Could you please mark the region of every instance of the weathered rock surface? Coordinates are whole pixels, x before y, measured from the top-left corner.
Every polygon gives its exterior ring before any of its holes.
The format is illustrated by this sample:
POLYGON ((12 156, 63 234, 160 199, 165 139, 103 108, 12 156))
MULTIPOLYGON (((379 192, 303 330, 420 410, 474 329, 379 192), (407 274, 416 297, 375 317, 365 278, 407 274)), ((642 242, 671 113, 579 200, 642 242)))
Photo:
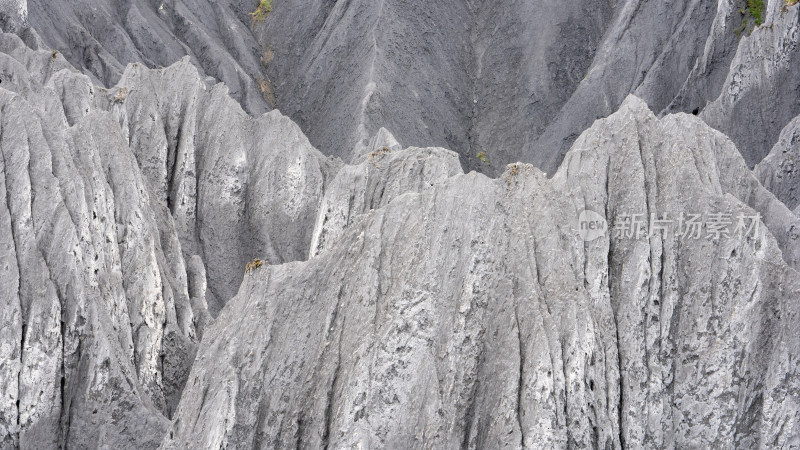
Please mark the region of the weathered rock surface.
POLYGON ((88 77, 75 72, 60 53, 29 48, 18 36, 0 33, 0 148, 2 152, 0 224, 4 227, 0 256, 0 350, 3 358, 0 370, 0 448, 97 448, 153 448, 160 442, 183 389, 200 338, 211 317, 238 288, 246 263, 258 256, 273 264, 307 257, 326 177, 332 177, 339 165, 313 149, 295 124, 275 111, 257 118, 247 116, 222 85, 208 86, 187 59, 165 70, 148 70, 140 65, 131 65, 116 88, 109 90, 93 85, 88 77))
POLYGON ((556 8, 520 2, 497 5, 441 1, 317 2, 281 0, 264 24, 249 23, 250 1, 197 2, 0 0, 1 25, 0 58, 0 448, 435 447, 687 447, 784 448, 800 445, 799 332, 800 208, 796 194, 796 120, 798 9, 769 1, 762 27, 743 26, 740 2, 561 2, 556 8), (693 213, 704 214, 704 229, 618 237, 633 213, 648 228, 651 216, 685 226, 693 213), (587 210, 610 228, 594 240, 582 240, 580 217, 587 210), (518 158, 552 171, 571 147, 552 179, 529 164, 512 164, 495 180, 461 167, 493 173, 518 158), (274 86, 278 102, 312 137, 276 110, 262 115, 274 86), (759 225, 714 236, 713 218, 730 226, 759 225), (658 111, 696 111, 657 118, 633 91, 658 111), (349 165, 322 155, 310 143, 349 160, 349 165), (771 154, 752 172, 748 169, 777 141, 771 154))
POLYGON ((713 126, 731 135, 752 168, 772 147, 781 128, 800 112, 793 93, 797 82, 797 7, 787 7, 779 0, 767 2, 762 25, 756 28, 743 0, 656 2, 639 1, 601 2, 564 1, 553 7, 529 2, 496 3, 427 1, 319 2, 284 0, 276 3, 264 26, 254 28, 273 54, 267 68, 280 108, 305 129, 312 143, 325 152, 348 158, 360 155, 371 136, 381 127, 389 128, 405 146, 438 145, 456 150, 467 167, 494 174, 508 163, 519 160, 531 162, 549 173, 555 170, 574 139, 596 119, 613 113, 629 93, 635 93, 657 111, 702 113, 713 126), (475 156, 483 151, 491 167, 475 156))
POLYGON ((0 38, 3 87, 0 91, 0 150, 2 154, 2 221, 4 227, 2 301, 3 326, 2 415, 0 438, 4 447, 41 448, 151 445, 159 439, 168 422, 164 415, 177 403, 184 380, 175 379, 169 371, 177 361, 162 358, 166 352, 184 353, 183 362, 192 359, 197 339, 178 242, 169 228, 171 223, 156 205, 115 121, 109 114, 93 111, 70 127, 65 113, 94 92, 87 77, 65 70, 49 71, 63 62, 47 51, 31 52, 15 35, 3 34, 0 38))
MULTIPOLYGON (((531 165, 511 165, 499 180, 474 173, 457 175, 405 194, 350 220, 339 236, 308 261, 265 267, 248 273, 239 292, 208 329, 164 448, 205 447, 377 447, 434 448, 561 447, 780 447, 798 444, 798 359, 800 337, 796 332, 800 278, 783 260, 779 244, 763 223, 757 233, 716 237, 706 228, 699 239, 672 233, 626 238, 607 234, 587 243, 579 235, 578 212, 589 209, 606 218, 614 229, 628 213, 676 217, 681 212, 727 213, 734 217, 757 214, 737 196, 758 197, 750 184, 727 179, 749 171, 731 142, 693 116, 679 115, 657 120, 642 102, 631 97, 616 114, 598 122, 580 137, 551 181, 531 165)), ((390 154, 418 165, 419 149, 390 154)), ((433 165, 441 157, 435 152, 425 156, 433 165)), ((380 188, 356 188, 354 192, 380 192, 380 188)))
POLYGON ((330 160, 314 149, 296 125, 276 111, 254 118, 245 113, 229 95, 226 86, 221 83, 208 87, 188 59, 162 70, 150 70, 140 65, 130 65, 118 84, 109 94, 111 110, 118 118, 142 170, 156 196, 172 213, 185 256, 200 255, 204 262, 207 281, 206 299, 214 315, 237 292, 246 264, 257 257, 273 265, 307 258, 317 212, 326 183, 338 170, 340 163, 330 160))
POLYGON ((458 152, 465 167, 496 175, 508 162, 529 161, 549 173, 556 169, 575 138, 595 120, 613 113, 630 92, 645 100, 656 112, 693 112, 732 138, 751 168, 769 152, 782 128, 798 114, 798 8, 779 0, 765 2, 762 24, 758 27, 744 0, 654 2, 639 0, 589 2, 570 0, 551 6, 519 1, 499 5, 469 1, 385 1, 313 2, 306 0, 277 0, 263 23, 251 19, 256 0, 186 1, 31 0, 27 7, 30 21, 46 44, 63 52, 69 61, 108 86, 115 84, 129 61, 164 67, 189 54, 201 71, 228 84, 231 94, 252 114, 277 106, 299 124, 319 150, 351 161, 366 152, 371 138, 382 126, 392 131, 405 146, 442 146, 458 152))
MULTIPOLYGON (((310 256, 314 256, 324 249, 335 243, 346 227, 359 216, 371 210, 383 207, 395 198, 407 193, 420 191, 443 182, 458 173, 462 173, 457 153, 439 148, 412 148, 392 151, 389 147, 383 146, 364 156, 359 164, 346 166, 340 170, 326 191, 321 204, 311 243, 310 256)), ((388 142, 392 141, 391 135, 384 135, 388 142)))
POLYGON ((163 1, 77 0, 54 1, 44 0, 28 0, 29 21, 48 46, 61 52, 74 65, 108 88, 116 84, 128 63, 139 62, 151 67, 168 66, 187 55, 191 56, 193 63, 204 73, 226 83, 232 94, 249 113, 258 114, 270 109, 258 84, 266 82, 262 66, 260 45, 249 29, 250 21, 248 13, 255 9, 256 1, 167 0, 163 1))
POLYGON ((17 32, 27 26, 27 21, 28 13, 26 0, 0 0, 0 28, 8 32, 17 32))
POLYGON ((795 208, 800 205, 800 115, 783 129, 777 142, 768 156, 761 161, 754 169, 754 173, 762 185, 768 189, 789 208, 795 208))
POLYGON ((800 6, 786 6, 785 1, 773 0, 765 3, 765 22, 748 36, 742 37, 719 96, 702 110, 701 117, 713 127, 724 132, 736 144, 751 168, 769 153, 785 126, 800 113, 800 52, 800 6))

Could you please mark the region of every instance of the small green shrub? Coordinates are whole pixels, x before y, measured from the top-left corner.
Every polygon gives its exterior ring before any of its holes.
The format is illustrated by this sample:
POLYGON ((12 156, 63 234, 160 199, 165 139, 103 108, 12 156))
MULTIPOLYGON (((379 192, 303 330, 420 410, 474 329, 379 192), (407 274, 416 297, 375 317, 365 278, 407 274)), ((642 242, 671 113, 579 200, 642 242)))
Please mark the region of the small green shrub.
POLYGON ((763 22, 763 17, 764 9, 765 5, 763 0, 747 0, 747 8, 750 14, 753 18, 756 25, 761 25, 763 22))
POLYGON ((260 0, 259 4, 255 11, 251 13, 252 20, 257 23, 263 22, 268 14, 273 10, 271 4, 272 0, 260 0))
POLYGON ((476 155, 477 157, 477 158, 485 164, 489 164, 488 158, 484 152, 480 152, 476 155))

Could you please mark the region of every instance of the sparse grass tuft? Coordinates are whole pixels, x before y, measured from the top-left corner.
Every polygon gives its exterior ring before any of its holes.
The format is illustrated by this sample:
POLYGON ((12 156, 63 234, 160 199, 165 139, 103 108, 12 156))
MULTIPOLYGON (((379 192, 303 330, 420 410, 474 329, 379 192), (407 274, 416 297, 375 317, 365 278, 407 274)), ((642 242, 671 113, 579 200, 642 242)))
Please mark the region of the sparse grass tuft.
POLYGON ((785 4, 788 6, 793 6, 798 4, 799 2, 800 4, 800 0, 785 0, 785 4))
POLYGON ((115 103, 120 103, 118 104, 124 103, 127 98, 128 94, 128 89, 127 87, 123 87, 117 90, 117 91, 112 98, 112 102, 115 103))
POLYGON ((490 165, 489 161, 485 153, 483 152, 479 152, 476 156, 477 158, 485 164, 490 165))
POLYGON ((263 66, 265 67, 270 63, 274 56, 274 51, 270 48, 266 48, 262 53, 261 61, 263 66))
POLYGON ((376 168, 380 168, 379 164, 374 159, 379 158, 391 153, 391 149, 387 147, 383 147, 368 154, 368 159, 376 168))
POLYGON ((260 78, 257 81, 257 86, 263 97, 266 102, 273 108, 277 108, 277 99, 274 92, 271 81, 260 78))
POLYGON ((272 0, 261 0, 256 10, 251 13, 252 19, 254 23, 260 23, 264 21, 266 17, 272 10, 271 4, 272 0))
POLYGON ((246 268, 246 272, 251 272, 251 271, 259 268, 263 265, 263 261, 259 259, 254 259, 253 261, 247 264, 246 268))

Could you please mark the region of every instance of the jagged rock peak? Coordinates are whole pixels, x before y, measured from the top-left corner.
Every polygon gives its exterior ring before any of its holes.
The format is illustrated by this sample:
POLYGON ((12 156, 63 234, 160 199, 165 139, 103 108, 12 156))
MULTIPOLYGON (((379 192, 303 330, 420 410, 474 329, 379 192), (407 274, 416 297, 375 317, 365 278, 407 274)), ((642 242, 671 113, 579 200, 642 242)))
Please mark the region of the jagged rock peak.
POLYGON ((27 0, 0 0, 0 29, 6 32, 17 32, 21 30, 27 25, 28 19, 28 9, 27 0))
MULTIPOLYGON (((171 430, 161 448, 216 446, 449 447, 456 443, 466 448, 546 447, 751 447, 763 443, 781 447, 796 443, 800 424, 796 418, 800 338, 794 330, 799 314, 800 276, 788 266, 768 223, 778 223, 789 210, 760 187, 731 142, 697 118, 683 114, 657 119, 642 101, 629 96, 618 112, 597 122, 579 137, 552 180, 528 164, 511 164, 499 179, 455 171, 427 188, 407 192, 349 219, 336 238, 309 261, 258 268, 247 274, 240 289, 207 332, 171 430), (764 219, 757 229, 741 235, 663 233, 616 235, 632 213, 668 219, 683 211, 756 218, 758 214, 744 200, 758 196, 764 219), (581 233, 580 213, 589 210, 609 225, 591 240, 581 233)), ((418 159, 419 151, 391 152, 399 159, 418 159)), ((392 170, 374 174, 392 178, 392 170)))

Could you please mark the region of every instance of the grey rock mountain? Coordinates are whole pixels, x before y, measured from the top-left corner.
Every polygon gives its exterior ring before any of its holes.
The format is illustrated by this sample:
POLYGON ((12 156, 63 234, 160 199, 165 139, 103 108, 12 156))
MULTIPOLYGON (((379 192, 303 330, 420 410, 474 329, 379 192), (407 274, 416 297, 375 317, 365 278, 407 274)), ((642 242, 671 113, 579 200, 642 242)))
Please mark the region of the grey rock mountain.
POLYGON ((788 7, 784 1, 773 0, 766 4, 764 25, 754 29, 750 35, 742 37, 718 98, 707 105, 701 113, 702 118, 713 127, 726 133, 737 145, 751 168, 764 158, 776 143, 783 128, 800 113, 800 28, 800 9, 797 5, 788 7))
MULTIPOLYGON (((755 214, 725 181, 747 167, 731 142, 691 115, 669 116, 659 121, 640 100, 630 97, 618 112, 581 135, 552 180, 530 165, 513 165, 497 180, 476 173, 456 174, 429 186, 417 175, 421 186, 353 220, 337 240, 309 261, 261 268, 248 273, 239 292, 207 332, 164 448, 275 447, 441 448, 560 447, 719 447, 790 446, 798 443, 797 401, 799 336, 796 332, 800 278, 782 259, 779 245, 769 233, 753 237, 691 240, 671 235, 583 242, 577 232, 579 210, 599 211, 614 224, 624 214, 638 211, 664 213, 698 208, 733 214, 755 214)), ((436 165, 438 153, 411 149, 397 156, 416 165, 421 157, 436 165)), ((367 183, 366 197, 378 196, 384 186, 367 183)))
POLYGON ((74 65, 108 88, 118 81, 127 63, 140 62, 150 67, 168 66, 187 54, 204 73, 228 84, 232 96, 250 113, 257 114, 276 106, 300 125, 316 148, 350 162, 366 152, 371 138, 384 126, 405 146, 442 146, 460 153, 463 167, 497 175, 508 162, 530 162, 552 174, 576 137, 595 120, 612 114, 630 92, 645 100, 654 111, 696 113, 735 142, 751 168, 773 147, 782 128, 798 114, 798 8, 779 0, 767 1, 758 27, 744 0, 656 2, 639 0, 589 2, 569 0, 552 7, 534 2, 483 3, 472 1, 417 0, 347 1, 276 0, 262 23, 249 14, 259 5, 257 0, 192 1, 30 0, 28 18, 47 45, 58 50, 74 65))
POLYGON ((117 85, 108 94, 110 111, 117 118, 144 175, 156 196, 171 212, 185 256, 199 255, 204 262, 207 281, 206 299, 212 312, 216 313, 228 299, 235 295, 243 275, 242 268, 256 257, 272 264, 307 259, 318 206, 328 179, 332 178, 341 163, 329 159, 314 149, 296 125, 276 111, 257 117, 248 116, 229 95, 225 84, 207 85, 187 57, 180 62, 164 70, 151 70, 139 65, 130 65, 117 85))
POLYGON ((333 1, 275 0, 264 22, 251 18, 256 1, 0 0, 0 448, 532 448, 791 448, 800 445, 800 199, 798 195, 798 7, 767 1, 759 27, 742 1, 648 1, 479 4, 472 1, 333 1), (586 239, 586 213, 602 230, 586 239), (706 220, 700 229, 688 218, 697 212, 706 220))
POLYGON ((313 144, 325 152, 347 159, 358 154, 380 126, 391 130, 402 144, 414 146, 440 145, 459 152, 466 168, 497 174, 508 162, 531 162, 549 173, 555 170, 574 139, 596 119, 613 113, 630 92, 642 97, 655 111, 703 113, 711 125, 730 135, 751 167, 768 153, 783 126, 800 112, 796 99, 798 52, 798 8, 777 0, 768 1, 761 26, 756 28, 743 0, 656 2, 633 0, 614 2, 565 1, 551 6, 535 2, 486 3, 470 1, 380 1, 320 2, 310 5, 306 0, 281 0, 263 25, 255 28, 274 56, 265 69, 273 82, 278 107, 301 125, 313 144), (483 152, 491 167, 475 156, 483 152))
POLYGON ((0 41, 1 104, 0 145, 3 155, 3 285, 3 369, 0 374, 3 397, 0 439, 4 447, 40 448, 116 446, 122 448, 154 447, 159 442, 178 401, 201 334, 223 303, 236 293, 247 263, 257 256, 272 264, 307 258, 318 207, 326 181, 339 165, 318 153, 290 120, 275 112, 254 119, 244 113, 222 85, 208 87, 188 59, 164 70, 151 70, 131 64, 117 87, 109 90, 93 85, 87 76, 74 72, 63 57, 48 50, 32 50, 14 34, 1 34, 0 41), (249 180, 273 180, 251 186, 249 180))
POLYGON ((254 6, 250 2, 239 0, 222 1, 204 0, 125 1, 119 0, 70 0, 66 1, 28 0, 29 21, 47 44, 62 53, 68 61, 107 88, 116 84, 128 63, 139 62, 151 67, 169 66, 187 54, 202 72, 226 83, 232 96, 250 113, 260 113, 270 109, 259 88, 259 83, 265 82, 260 56, 260 45, 250 31, 248 14, 254 6))
POLYGON ((169 216, 152 197, 116 121, 110 115, 92 111, 87 102, 95 91, 87 77, 62 68, 67 62, 48 51, 30 51, 16 35, 1 35, 3 87, 0 91, 2 170, 2 289, 3 355, 0 439, 4 448, 96 447, 100 442, 123 447, 156 444, 168 423, 166 415, 176 403, 198 340, 194 323, 204 312, 191 307, 186 285, 186 273, 169 216))
POLYGON ((760 182, 788 207, 793 208, 800 206, 800 115, 787 125, 781 133, 778 141, 769 154, 756 167, 754 171, 760 182))

